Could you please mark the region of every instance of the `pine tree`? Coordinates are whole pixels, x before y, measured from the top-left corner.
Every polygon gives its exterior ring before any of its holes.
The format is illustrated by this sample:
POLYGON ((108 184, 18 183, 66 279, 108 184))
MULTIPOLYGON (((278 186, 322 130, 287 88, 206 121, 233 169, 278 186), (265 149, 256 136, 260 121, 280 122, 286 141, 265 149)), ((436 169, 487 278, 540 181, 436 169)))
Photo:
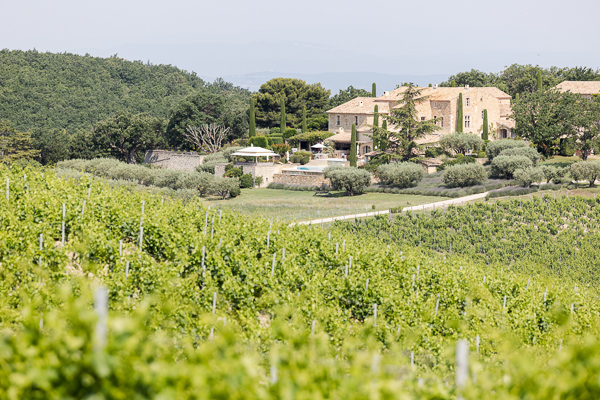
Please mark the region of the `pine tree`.
POLYGON ((376 83, 372 83, 372 95, 373 99, 375 97, 377 97, 376 94, 376 83))
POLYGON ((537 77, 537 91, 540 92, 543 90, 542 77, 541 70, 538 70, 537 77))
POLYGON ((304 133, 308 132, 307 125, 306 108, 306 106, 304 106, 303 108, 303 112, 302 129, 302 133, 304 133))
POLYGON ((453 80, 451 82, 451 87, 456 87, 456 82, 457 81, 453 80))
POLYGON ((378 130, 379 126, 379 122, 378 105, 375 105, 374 108, 373 126, 372 130, 373 134, 372 136, 374 149, 372 150, 378 150, 379 148, 379 134, 378 130))
POLYGON ((348 158, 351 167, 356 167, 357 165, 357 134, 356 125, 352 124, 351 142, 350 153, 350 154, 348 158))
POLYGON ((463 113, 463 100, 462 93, 459 93, 458 102, 458 112, 456 124, 456 132, 458 133, 462 133, 463 131, 463 123, 464 125, 463 118, 464 120, 463 113))
POLYGON ((281 107, 280 105, 281 111, 280 130, 283 135, 286 129, 286 123, 285 104, 285 98, 282 98, 281 101, 281 107))
POLYGON ((255 113, 255 101, 253 97, 251 97, 250 102, 250 111, 249 132, 249 137, 253 137, 256 136, 256 132, 255 113))
POLYGON ((488 120, 488 116, 487 109, 484 109, 483 114, 483 124, 482 139, 485 141, 489 140, 488 120))

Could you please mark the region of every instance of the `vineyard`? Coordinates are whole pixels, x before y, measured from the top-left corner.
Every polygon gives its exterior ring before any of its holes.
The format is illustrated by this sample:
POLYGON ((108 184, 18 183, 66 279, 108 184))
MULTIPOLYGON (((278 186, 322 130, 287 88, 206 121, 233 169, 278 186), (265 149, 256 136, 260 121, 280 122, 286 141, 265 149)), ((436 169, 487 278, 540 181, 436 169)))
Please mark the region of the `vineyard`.
POLYGON ((386 243, 396 243, 416 247, 426 248, 435 253, 458 254, 496 267, 513 266, 528 272, 553 273, 560 277, 569 277, 591 286, 600 280, 600 199, 551 195, 539 197, 528 197, 472 204, 435 210, 429 214, 414 214, 410 212, 388 218, 379 217, 354 223, 338 222, 336 226, 344 232, 363 237, 376 237, 386 243))
POLYGON ((283 224, 189 202, 110 187, 90 177, 58 178, 52 170, 11 170, 4 167, 0 171, 7 193, 0 198, 0 324, 0 397, 10 399, 280 399, 399 399, 539 399, 592 399, 600 395, 598 333, 600 305, 594 285, 581 285, 581 279, 596 279, 592 271, 584 277, 582 264, 591 270, 594 241, 586 234, 597 229, 598 204, 577 198, 522 202, 509 201, 492 204, 452 208, 428 218, 407 215, 390 222, 386 219, 369 220, 366 225, 339 225, 331 230, 283 224), (564 275, 530 274, 518 266, 523 252, 538 242, 540 248, 530 258, 542 257, 543 243, 549 243, 547 262, 564 275), (468 354, 454 351, 463 339, 468 345, 468 354), (440 224, 443 233, 431 239, 434 224, 440 224), (522 239, 511 258, 508 246, 522 239), (568 239, 578 242, 567 252, 568 239), (472 243, 480 237, 483 250, 472 243), (581 275, 567 273, 572 265, 581 275))

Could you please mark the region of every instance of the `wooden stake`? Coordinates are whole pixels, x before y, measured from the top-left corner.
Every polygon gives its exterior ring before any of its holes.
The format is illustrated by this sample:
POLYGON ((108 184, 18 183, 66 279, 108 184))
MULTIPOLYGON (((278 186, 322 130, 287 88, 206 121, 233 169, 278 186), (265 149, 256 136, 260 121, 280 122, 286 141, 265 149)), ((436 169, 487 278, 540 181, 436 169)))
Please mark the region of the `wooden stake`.
POLYGON ((96 351, 101 351, 105 348, 107 340, 107 328, 108 306, 108 293, 106 288, 100 287, 95 290, 94 295, 94 307, 97 317, 97 322, 95 332, 96 339, 95 346, 96 351))

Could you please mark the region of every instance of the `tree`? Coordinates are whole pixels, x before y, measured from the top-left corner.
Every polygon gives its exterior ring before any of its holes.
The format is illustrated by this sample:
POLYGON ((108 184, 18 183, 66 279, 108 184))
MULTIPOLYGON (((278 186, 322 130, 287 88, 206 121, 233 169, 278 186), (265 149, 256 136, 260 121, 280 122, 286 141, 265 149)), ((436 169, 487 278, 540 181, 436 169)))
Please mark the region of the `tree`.
POLYGON ((555 89, 539 92, 525 93, 521 96, 519 101, 514 103, 512 107, 512 114, 516 124, 515 132, 521 137, 536 144, 539 152, 547 156, 552 154, 557 141, 563 136, 572 137, 576 128, 578 108, 577 107, 577 96, 569 92, 562 93, 555 89))
POLYGON ((542 77, 542 73, 540 69, 539 71, 538 69, 537 76, 536 90, 539 92, 543 91, 542 77))
POLYGON ((303 109, 302 127, 302 133, 304 133, 308 132, 307 123, 306 110, 306 106, 304 106, 303 109))
POLYGON ((417 105, 427 100, 428 96, 422 96, 422 90, 417 89, 410 83, 406 88, 400 101, 402 106, 398 108, 392 108, 389 115, 383 116, 384 121, 388 121, 393 130, 381 130, 380 140, 382 138, 387 149, 391 149, 400 154, 406 159, 412 157, 412 151, 417 145, 414 141, 428 134, 440 129, 432 120, 421 121, 418 117, 417 110, 417 105))
POLYGON ((463 98, 462 93, 459 93, 458 102, 458 109, 456 125, 456 132, 461 133, 463 132, 463 128, 464 124, 463 119, 464 121, 463 112, 463 98))
POLYGON ((442 181, 447 185, 453 187, 465 187, 480 184, 487 179, 487 173, 482 165, 478 163, 469 163, 467 164, 460 164, 448 166, 444 171, 442 181))
POLYGON ((348 196, 353 196, 362 193, 366 187, 371 183, 371 175, 368 171, 354 167, 329 167, 324 170, 324 177, 330 180, 331 187, 335 190, 345 190, 348 196))
POLYGON ((199 126, 207 124, 215 124, 230 128, 226 140, 230 141, 243 136, 248 132, 249 127, 248 98, 242 99, 230 93, 217 93, 207 90, 203 90, 182 100, 170 111, 166 134, 168 145, 172 148, 190 149, 190 144, 184 140, 184 133, 188 126, 199 126))
POLYGON ((351 167, 356 167, 357 165, 357 134, 356 125, 352 124, 351 140, 350 153, 348 159, 351 167))
POLYGON ((377 98, 376 93, 376 83, 372 83, 372 90, 371 97, 375 98, 376 96, 377 98))
POLYGON ((457 87, 456 81, 453 79, 452 78, 450 86, 453 87, 457 87))
POLYGON ((472 69, 471 71, 465 72, 461 72, 454 75, 450 76, 448 80, 440 84, 441 87, 457 87, 455 86, 463 87, 467 85, 471 87, 485 87, 494 86, 496 79, 495 75, 486 73, 478 70, 472 69), (454 81, 454 85, 452 84, 454 81))
POLYGON ((380 151, 384 151, 387 150, 388 146, 387 145, 387 141, 384 140, 384 138, 387 138, 387 133, 386 135, 387 129, 387 121, 384 119, 382 122, 382 126, 380 131, 384 134, 377 135, 377 142, 379 146, 380 151))
POLYGON ((303 80, 287 78, 276 78, 270 80, 262 85, 257 96, 257 107, 256 118, 257 124, 261 127, 269 128, 279 126, 281 109, 281 100, 284 99, 286 111, 286 121, 289 126, 296 128, 301 127, 303 107, 307 108, 307 118, 320 114, 326 111, 330 91, 323 88, 320 83, 314 84, 307 84, 303 80))
POLYGON ((285 98, 282 98, 280 104, 280 131, 281 133, 285 132, 286 128, 286 119, 285 102, 285 98))
POLYGON ((256 130, 255 109, 255 101, 253 97, 251 97, 250 102, 250 111, 249 132, 249 137, 253 137, 256 136, 256 130))
POLYGON ((343 90, 339 89, 339 93, 329 98, 327 106, 327 110, 329 110, 347 102, 355 98, 360 97, 368 97, 372 96, 372 92, 370 93, 363 89, 357 89, 350 85, 347 89, 343 90))
POLYGON ((189 126, 184 134, 185 139, 203 152, 210 154, 218 152, 222 147, 223 140, 230 128, 228 128, 214 124, 207 124, 200 126, 189 126))
POLYGON ((588 181, 589 187, 593 187, 597 179, 600 178, 600 161, 596 160, 594 161, 583 161, 572 164, 570 168, 571 175, 574 181, 588 181))
POLYGON ((0 121, 0 158, 3 163, 9 165, 14 161, 18 159, 32 159, 39 155, 39 150, 35 149, 33 140, 30 132, 20 132, 9 126, 4 121, 0 121))
POLYGON ((380 165, 377 169, 377 173, 382 183, 401 188, 406 188, 416 186, 422 180, 424 173, 424 169, 418 164, 411 162, 394 162, 380 165))
POLYGON ((480 137, 474 134, 458 133, 451 133, 443 136, 439 143, 442 148, 453 151, 458 154, 466 155, 467 152, 471 151, 478 151, 482 149, 484 142, 480 137))
POLYGON ((487 109, 484 109, 483 114, 483 125, 482 138, 484 141, 488 141, 489 139, 489 135, 488 116, 487 109))
POLYGON ((579 112, 575 114, 576 120, 574 123, 575 127, 574 131, 575 146, 580 153, 583 161, 586 161, 591 152, 600 153, 600 99, 590 100, 579 96, 577 104, 579 112))
POLYGON ((223 200, 228 196, 235 197, 234 194, 237 194, 237 190, 239 190, 240 182, 238 178, 215 177, 212 186, 211 191, 215 194, 219 196, 223 200))
POLYGON ((160 144, 164 143, 164 122, 157 118, 144 114, 138 114, 120 113, 113 117, 98 123, 92 128, 91 133, 92 145, 98 149, 104 147, 109 148, 113 156, 128 163, 134 163, 137 151, 144 151, 151 149, 160 144))
POLYGON ((40 163, 44 165, 56 163, 63 160, 69 159, 70 151, 71 138, 65 130, 47 128, 49 129, 34 129, 32 133, 33 143, 34 148, 40 151, 39 158, 40 163))
POLYGON ((374 149, 380 150, 380 147, 378 141, 378 137, 377 133, 376 133, 379 128, 379 118, 378 107, 377 103, 374 107, 374 113, 372 130, 373 132, 373 141, 374 149))

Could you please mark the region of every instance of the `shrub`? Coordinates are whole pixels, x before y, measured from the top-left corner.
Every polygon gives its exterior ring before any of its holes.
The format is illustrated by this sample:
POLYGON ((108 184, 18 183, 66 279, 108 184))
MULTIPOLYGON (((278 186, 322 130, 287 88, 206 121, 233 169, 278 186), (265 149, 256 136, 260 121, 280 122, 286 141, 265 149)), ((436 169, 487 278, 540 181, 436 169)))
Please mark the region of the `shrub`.
POLYGON ((178 182, 181 171, 171 170, 164 169, 166 170, 159 170, 159 172, 155 178, 154 182, 155 186, 161 187, 165 187, 176 190, 178 187, 178 182))
POLYGON ((465 154, 471 150, 478 151, 482 149, 484 145, 484 142, 478 135, 465 133, 451 133, 443 136, 439 143, 442 148, 453 151, 457 153, 465 154))
POLYGON ((542 169, 538 168, 528 168, 524 169, 519 169, 515 170, 513 174, 515 179, 521 186, 529 188, 534 183, 543 181, 545 177, 542 169))
POLYGON ((468 156, 463 156, 465 155, 458 153, 455 159, 448 161, 445 162, 439 166, 437 168, 438 171, 442 171, 446 168, 450 166, 457 165, 465 164, 474 163, 476 162, 475 158, 468 156))
POLYGON ((379 177, 382 183, 389 185, 396 186, 400 188, 405 188, 415 186, 421 181, 424 175, 424 170, 420 165, 410 162, 405 162, 401 163, 393 163, 380 165, 377 171, 379 177))
POLYGON ((537 150, 531 147, 511 147, 513 148, 508 148, 501 151, 497 156, 525 156, 529 158, 532 162, 534 167, 540 159, 541 155, 537 150))
POLYGON ((250 174, 243 174, 240 178, 240 187, 243 188, 252 188, 254 185, 254 179, 252 175, 250 174))
POLYGON ((528 157, 524 156, 498 156, 493 159, 491 166, 491 172, 492 176, 500 178, 512 179, 514 171, 518 169, 525 169, 533 167, 533 163, 528 157))
POLYGON ((589 181, 589 187, 593 187, 596 179, 600 178, 600 161, 584 161, 575 163, 571 165, 570 170, 573 180, 578 181, 589 181))
POLYGON ((527 144, 525 142, 511 139, 503 139, 489 142, 486 146, 486 153, 487 157, 491 160, 497 156, 504 150, 509 148, 522 147, 527 147, 527 144))
POLYGON ((566 174, 568 168, 559 168, 552 166, 547 165, 543 165, 539 167, 543 174, 547 184, 551 181, 558 183, 560 182, 562 177, 566 174))
POLYGON ((211 192, 224 199, 233 193, 239 195, 240 182, 238 178, 215 177, 213 183, 211 192))
POLYGON ((559 151, 561 156, 565 156, 570 157, 574 155, 575 153, 575 140, 572 138, 563 138, 561 139, 560 140, 560 144, 559 151))
POLYGON ((254 178, 254 182, 256 186, 260 186, 261 185, 263 181, 263 177, 261 176, 255 176, 254 178))
POLYGON ((477 155, 477 158, 486 158, 486 154, 485 151, 479 151, 477 155))
POLYGON ((274 144, 272 147, 273 152, 277 153, 278 154, 283 157, 284 157, 287 151, 291 152, 291 147, 286 144, 280 143, 282 144, 274 144))
POLYGON ((177 186, 177 190, 188 189, 197 191, 199 195, 203 197, 210 193, 211 187, 215 178, 212 174, 204 172, 190 172, 182 171, 178 179, 177 186))
POLYGON ((228 163, 228 159, 221 153, 213 153, 215 154, 210 154, 205 157, 201 165, 197 166, 195 171, 202 172, 207 172, 212 174, 216 173, 214 169, 216 164, 228 163))
POLYGON ((256 136, 249 139, 249 143, 255 146, 260 147, 267 149, 270 149, 273 143, 273 142, 272 138, 265 136, 256 136))
POLYGON ((298 134, 297 130, 293 128, 287 128, 283 134, 282 133, 282 137, 285 139, 288 139, 298 134))
POLYGON ((229 192, 229 196, 232 198, 239 196, 241 194, 241 190, 240 187, 233 186, 230 190, 229 192))
POLYGON ((364 170, 353 167, 329 167, 324 170, 324 177, 330 180, 331 186, 334 190, 345 190, 347 195, 351 196, 362 193, 366 187, 370 184, 371 178, 371 174, 364 170))
POLYGON ((487 174, 484 167, 481 164, 475 163, 466 164, 450 166, 445 169, 442 181, 447 185, 453 187, 459 187, 472 186, 481 183, 487 179, 487 174))
POLYGON ((273 145, 279 145, 284 143, 284 139, 280 137, 273 137, 272 140, 273 145))
POLYGON ((431 147, 425 150, 425 157, 430 158, 436 158, 440 156, 440 155, 447 154, 441 147, 431 147))
POLYGON ((329 137, 330 137, 334 134, 332 132, 324 131, 312 131, 308 132, 299 134, 290 137, 288 142, 290 146, 294 147, 298 147, 300 141, 307 141, 311 146, 317 143, 322 142, 329 137))
POLYGON ((270 127, 269 134, 272 135, 281 134, 281 130, 280 127, 272 127, 271 129, 270 127))
POLYGON ((236 178, 240 178, 243 174, 243 173, 242 169, 238 167, 234 167, 230 164, 227 166, 231 165, 232 167, 228 169, 226 167, 226 173, 225 171, 224 177, 236 178))

